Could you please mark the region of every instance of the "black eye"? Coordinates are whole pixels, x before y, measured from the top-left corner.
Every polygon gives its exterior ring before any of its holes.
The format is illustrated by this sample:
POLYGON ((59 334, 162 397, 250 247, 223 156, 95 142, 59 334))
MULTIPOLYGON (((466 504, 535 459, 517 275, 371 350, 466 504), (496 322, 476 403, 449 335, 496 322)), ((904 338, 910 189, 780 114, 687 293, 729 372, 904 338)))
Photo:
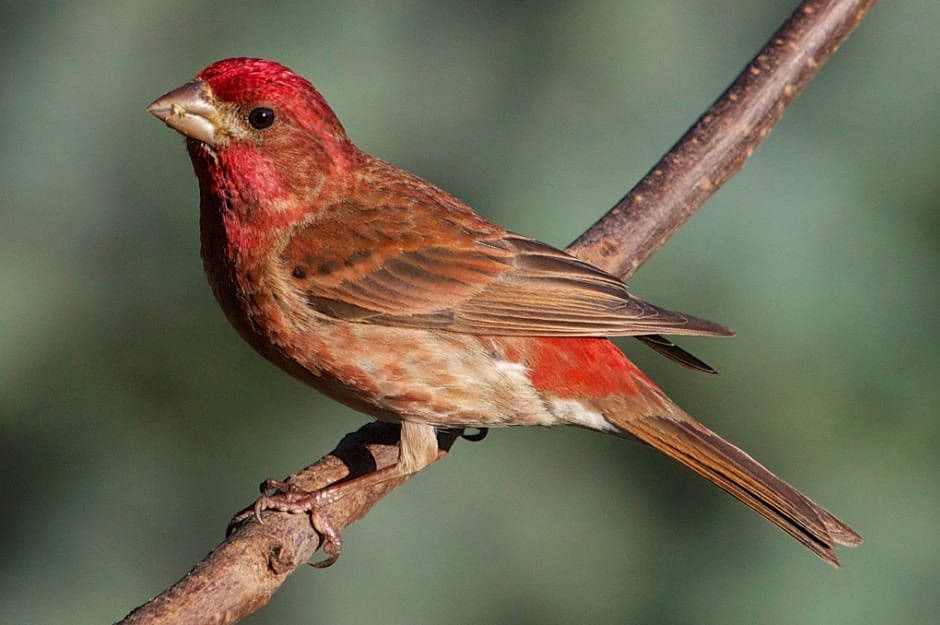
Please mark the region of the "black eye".
POLYGON ((261 130, 269 127, 275 122, 275 114, 272 109, 265 107, 259 107, 252 110, 248 116, 248 122, 254 129, 261 130))

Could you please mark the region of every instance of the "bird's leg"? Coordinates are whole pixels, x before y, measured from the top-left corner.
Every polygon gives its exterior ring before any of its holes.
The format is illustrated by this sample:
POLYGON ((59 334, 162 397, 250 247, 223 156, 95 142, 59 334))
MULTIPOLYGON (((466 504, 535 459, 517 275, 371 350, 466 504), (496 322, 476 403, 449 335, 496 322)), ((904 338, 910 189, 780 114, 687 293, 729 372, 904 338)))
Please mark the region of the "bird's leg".
POLYGON ((407 477, 442 457, 447 452, 438 448, 434 428, 428 425, 403 423, 401 431, 399 459, 395 464, 349 479, 334 483, 314 491, 307 491, 288 482, 270 479, 265 480, 260 486, 261 496, 254 504, 236 514, 230 522, 227 533, 231 533, 237 525, 253 515, 259 523, 263 524, 262 513, 267 510, 291 513, 304 513, 310 515, 311 524, 321 537, 321 547, 328 556, 325 560, 311 564, 318 568, 326 568, 337 561, 341 553, 341 535, 325 511, 327 505, 354 491, 359 491, 393 479, 407 477))

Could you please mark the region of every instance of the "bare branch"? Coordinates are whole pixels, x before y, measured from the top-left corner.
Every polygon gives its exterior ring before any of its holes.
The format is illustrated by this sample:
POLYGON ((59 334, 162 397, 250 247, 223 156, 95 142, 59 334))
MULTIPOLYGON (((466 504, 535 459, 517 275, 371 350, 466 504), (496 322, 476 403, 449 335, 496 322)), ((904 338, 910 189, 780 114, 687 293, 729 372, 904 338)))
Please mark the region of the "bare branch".
MULTIPOLYGON (((627 280, 712 194, 738 170, 788 106, 871 7, 876 0, 806 0, 717 101, 679 141, 624 198, 568 248, 570 252, 627 280)), ((320 542, 306 515, 267 514, 264 526, 253 522, 243 524, 180 581, 127 616, 121 623, 139 625, 232 623, 264 606, 288 575, 312 556, 320 542)), ((373 422, 345 438, 329 456, 287 478, 302 489, 313 490, 347 477, 387 466, 397 461, 397 427, 373 422)), ((401 483, 401 479, 364 489, 336 501, 327 512, 338 531, 364 516, 373 505, 401 483)), ((440 436, 442 449, 450 449, 458 434, 447 431, 440 436)))
MULTIPOLYGON (((310 559, 319 546, 320 538, 313 528, 307 515, 272 514, 267 513, 262 526, 252 521, 244 523, 173 586, 132 612, 121 621, 120 625, 193 625, 205 623, 224 624, 233 623, 263 606, 291 573, 310 559)), ((354 477, 396 463, 398 455, 398 426, 374 421, 346 436, 330 454, 314 464, 291 475, 288 480, 301 488, 312 491, 348 477, 354 477)), ((350 494, 335 502, 327 512, 338 530, 363 517, 372 506, 405 480, 393 480, 350 494)), ((439 434, 440 449, 448 450, 460 434, 456 431, 446 431, 439 434)))
POLYGON ((785 110, 874 4, 876 0, 809 0, 802 3, 728 88, 636 186, 598 221, 569 246, 567 251, 626 280, 719 188, 743 167, 745 161, 778 121, 785 110))

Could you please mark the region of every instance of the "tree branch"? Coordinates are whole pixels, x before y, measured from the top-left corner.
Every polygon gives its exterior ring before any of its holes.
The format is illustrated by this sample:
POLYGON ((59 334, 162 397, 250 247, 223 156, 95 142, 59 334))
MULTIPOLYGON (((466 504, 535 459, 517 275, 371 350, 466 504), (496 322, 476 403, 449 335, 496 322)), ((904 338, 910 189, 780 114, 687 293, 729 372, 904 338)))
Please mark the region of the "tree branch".
MULTIPOLYGON (((250 521, 244 523, 174 585, 132 612, 121 621, 119 625, 191 625, 207 623, 230 624, 264 606, 291 572, 309 560, 320 545, 320 536, 313 530, 308 515, 274 514, 266 513, 263 525, 250 521)), ((346 436, 331 453, 312 465, 292 474, 287 480, 305 490, 315 490, 348 477, 354 477, 396 463, 398 455, 398 426, 374 421, 346 436)), ((330 507, 328 514, 335 527, 342 529, 364 516, 371 507, 405 480, 393 480, 349 494, 330 507)), ((440 432, 438 439, 441 448, 448 451, 461 432, 452 430, 440 432)))
MULTIPOLYGON (((874 4, 875 0, 805 0, 725 92, 696 123, 625 197, 568 248, 569 252, 627 280, 722 184, 737 172, 800 91, 874 4)), ((306 515, 267 514, 264 525, 247 521, 177 583, 129 614, 121 623, 142 625, 215 623, 230 624, 264 606, 288 575, 312 556, 321 542, 306 515)), ((397 459, 397 426, 374 422, 345 437, 333 452, 314 464, 289 476, 288 480, 306 490, 314 490, 344 478, 393 464, 397 459)), ((327 512, 338 531, 364 516, 374 504, 405 480, 398 480, 359 490, 335 502, 327 512)), ((452 431, 440 434, 440 446, 447 451, 460 434, 452 431)))
POLYGON ((753 151, 779 120, 786 109, 874 4, 876 0, 805 0, 725 91, 636 186, 598 221, 567 248, 568 252, 626 280, 713 194, 742 167, 753 151))

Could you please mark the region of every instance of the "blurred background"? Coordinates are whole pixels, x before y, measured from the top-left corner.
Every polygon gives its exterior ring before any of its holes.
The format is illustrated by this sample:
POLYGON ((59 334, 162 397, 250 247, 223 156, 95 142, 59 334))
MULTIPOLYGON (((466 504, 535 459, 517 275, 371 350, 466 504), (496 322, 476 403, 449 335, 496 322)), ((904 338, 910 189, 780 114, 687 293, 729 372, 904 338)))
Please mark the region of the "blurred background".
MULTIPOLYGON (((0 180, 0 452, 4 482, 0 523, 0 623, 111 623, 174 581, 220 540, 230 515, 254 498, 259 480, 288 473, 316 459, 367 419, 318 395, 257 357, 226 323, 205 282, 198 254, 197 188, 181 139, 144 111, 146 104, 221 57, 250 54, 277 59, 313 80, 360 146, 441 185, 508 228, 564 246, 615 202, 699 115, 796 5, 796 0, 612 1, 565 3, 412 2, 364 4, 135 2, 3 3, 0 180)), ((678 368, 630 340, 621 344, 681 405, 854 526, 867 540, 859 549, 840 551, 844 569, 838 573, 738 503, 648 448, 574 429, 494 431, 483 444, 458 444, 449 459, 411 481, 346 532, 343 559, 327 572, 301 568, 251 623, 723 623, 915 623, 935 620, 940 582, 940 460, 938 307, 940 303, 939 46, 940 4, 933 0, 879 5, 809 87, 744 169, 632 280, 633 292, 657 303, 725 322, 739 331, 736 339, 681 341, 722 372, 713 378, 678 368)))

